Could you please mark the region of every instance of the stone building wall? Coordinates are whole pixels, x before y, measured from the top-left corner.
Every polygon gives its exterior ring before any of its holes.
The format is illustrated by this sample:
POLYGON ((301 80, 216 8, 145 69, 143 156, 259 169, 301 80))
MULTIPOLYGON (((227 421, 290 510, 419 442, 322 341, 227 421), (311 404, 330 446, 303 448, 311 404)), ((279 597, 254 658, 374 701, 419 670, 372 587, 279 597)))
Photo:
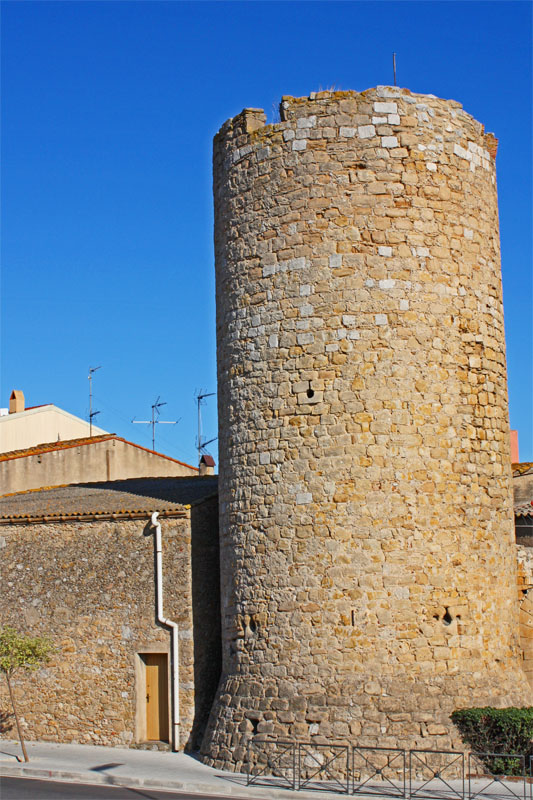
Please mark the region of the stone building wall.
POLYGON ((455 707, 479 704, 529 704, 532 696, 520 666, 506 379, 495 168, 496 140, 457 103, 385 86, 363 92, 320 92, 304 98, 283 98, 280 124, 266 126, 263 111, 249 108, 223 126, 214 143, 214 179, 219 391, 223 678, 202 751, 212 765, 240 768, 252 733, 321 740, 354 740, 367 745, 445 747, 459 743, 448 716, 455 707))
MULTIPOLYGON (((11 625, 20 632, 50 637, 57 649, 51 661, 35 673, 18 675, 14 685, 25 734, 30 739, 110 745, 130 745, 142 738, 145 695, 139 683, 140 653, 170 653, 170 632, 156 623, 154 571, 154 537, 148 514, 144 518, 118 521, 69 522, 10 524, 0 526, 2 589, 0 604, 0 626, 11 625)), ((200 630, 198 637, 195 615, 217 614, 217 572, 212 573, 212 560, 195 565, 196 579, 213 590, 194 609, 191 567, 191 510, 184 510, 182 518, 162 518, 164 614, 179 623, 180 699, 181 712, 180 747, 190 745, 193 728, 205 725, 205 651, 217 651, 216 631, 200 630)), ((217 552, 217 529, 212 500, 194 507, 196 548, 206 554, 217 552)), ((0 707, 4 713, 10 710, 5 682, 0 685, 0 707)), ((13 736, 13 731, 4 730, 2 735, 13 736)))

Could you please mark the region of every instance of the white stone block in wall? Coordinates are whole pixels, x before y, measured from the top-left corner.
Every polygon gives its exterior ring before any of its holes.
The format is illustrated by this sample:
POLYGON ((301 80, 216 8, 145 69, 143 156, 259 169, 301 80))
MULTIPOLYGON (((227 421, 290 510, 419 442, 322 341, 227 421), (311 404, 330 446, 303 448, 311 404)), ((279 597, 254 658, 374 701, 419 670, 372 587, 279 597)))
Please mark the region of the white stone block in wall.
POLYGON ((306 147, 307 143, 305 139, 297 139, 299 140, 294 140, 292 144, 292 150, 295 151, 301 151, 306 149, 306 147))
POLYGON ((396 281, 393 279, 383 279, 379 281, 379 287, 382 289, 390 289, 394 288, 396 281))
POLYGON ((310 295, 312 290, 310 285, 301 285, 300 288, 300 296, 308 296, 310 295))
POLYGON ((355 316, 351 315, 344 314, 342 317, 342 321, 343 325, 347 327, 351 327, 355 325, 356 324, 356 320, 355 316))
MULTIPOLYGON (((275 266, 274 272, 284 272, 302 269, 306 266, 306 261, 305 257, 296 258, 281 261, 275 266)), ((265 275, 265 267, 263 270, 263 275, 265 275)), ((268 274, 274 274, 273 272, 268 274)))
POLYGON ((257 152, 257 160, 260 161, 264 160, 269 157, 270 153, 270 147, 266 147, 259 149, 257 152))
POLYGON ((373 108, 376 113, 383 114, 397 114, 398 110, 396 102, 374 102, 373 108))
MULTIPOLYGON (((379 85, 381 86, 376 87, 376 93, 379 97, 383 97, 388 98, 400 95, 401 91, 400 87, 394 86, 383 86, 379 85)), ((405 102, 415 102, 415 99, 408 96, 403 98, 405 102)))
POLYGON ((306 265, 306 261, 305 257, 301 257, 297 258, 291 259, 286 262, 288 271, 303 269, 306 265))
POLYGON ((472 153, 466 150, 458 144, 454 144, 453 149, 453 153, 460 157, 469 161, 472 159, 472 153))
POLYGON ((276 334, 271 334, 269 337, 269 346, 273 348, 279 347, 278 346, 278 335, 276 334))
POLYGON ((398 141, 397 137, 393 136, 385 136, 381 138, 381 140, 382 146, 386 148, 393 148, 398 147, 398 141))
POLYGON ((313 116, 299 118, 297 121, 297 127, 301 129, 306 128, 310 128, 315 127, 316 123, 316 115, 311 115, 313 116))
POLYGON ((310 344, 314 342, 314 335, 311 333, 300 333, 297 338, 298 344, 303 345, 310 344))
POLYGON ((348 332, 347 338, 351 340, 358 340, 360 337, 360 333, 357 331, 352 330, 348 332))
POLYGON ((386 314, 375 314, 374 318, 375 320, 375 324, 379 326, 384 326, 388 324, 388 319, 386 314))
POLYGON ((261 452, 259 456, 259 462, 260 464, 265 465, 270 464, 270 453, 268 452, 261 452))
POLYGON ((297 394, 305 392, 309 387, 309 381, 297 381, 292 384, 292 391, 297 394))
POLYGON ((351 138, 355 136, 355 128, 351 127, 350 127, 341 126, 339 131, 340 135, 349 138, 351 138))
POLYGON ((430 162, 426 163, 426 168, 428 171, 435 172, 437 171, 437 164, 433 162, 430 162))
POLYGON ((378 249, 378 254, 381 256, 388 257, 392 256, 392 248, 389 246, 379 246, 378 249))
POLYGON ((314 309, 314 308, 311 304, 307 303, 301 305, 300 308, 300 315, 303 316, 309 316, 313 313, 314 309))
POLYGON ((401 299, 399 305, 400 310, 408 310, 409 308, 409 301, 406 299, 401 299))
POLYGON ((376 117, 372 117, 372 124, 376 125, 383 124, 387 124, 388 120, 388 116, 380 116, 382 117, 374 116, 376 117))
POLYGON ((313 499, 312 494, 305 492, 298 492, 296 495, 296 503, 300 505, 312 503, 313 499))
POLYGON ((358 134, 361 139, 370 138, 375 137, 376 133, 374 125, 366 125, 362 126, 358 126, 358 134))
POLYGON ((295 138, 295 134, 294 130, 290 129, 283 131, 283 137, 286 142, 295 138))
POLYGON ((464 228, 464 238, 471 240, 473 239, 473 231, 472 229, 464 228))
POLYGON ((391 125, 400 125, 400 116, 396 114, 389 114, 388 117, 388 123, 391 125))
POLYGON ((334 254, 329 256, 329 265, 331 268, 335 268, 343 266, 342 265, 342 254, 334 254))

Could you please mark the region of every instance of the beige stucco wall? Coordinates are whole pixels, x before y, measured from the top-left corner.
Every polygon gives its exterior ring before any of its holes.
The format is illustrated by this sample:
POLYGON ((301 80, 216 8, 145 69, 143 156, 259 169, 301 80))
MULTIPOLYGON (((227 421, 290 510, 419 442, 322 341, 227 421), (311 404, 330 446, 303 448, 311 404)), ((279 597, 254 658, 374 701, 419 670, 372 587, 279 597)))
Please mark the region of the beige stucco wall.
MULTIPOLYGON (((90 435, 89 423, 53 405, 50 405, 0 417, 0 452, 6 452, 33 447, 41 443, 86 437, 90 435)), ((93 425, 92 433, 95 437, 107 432, 93 425)))
POLYGON ((198 475, 198 469, 170 458, 162 456, 118 438, 112 438, 73 447, 0 461, 0 493, 4 494, 49 486, 77 483, 124 479, 138 477, 159 477, 192 476, 198 475))
MULTIPOLYGON (((143 738, 144 693, 139 654, 152 652, 169 653, 170 631, 156 624, 154 592, 154 537, 147 518, 135 520, 14 525, 0 525, 0 557, 2 561, 2 594, 0 598, 0 625, 10 624, 22 633, 49 636, 58 649, 50 662, 35 673, 19 675, 14 683, 23 729, 29 739, 109 745, 127 745, 143 738)), ((179 623, 181 747, 188 746, 193 730, 203 729, 201 715, 213 696, 205 698, 206 689, 216 661, 218 628, 202 628, 200 637, 195 636, 195 618, 218 618, 217 574, 206 574, 216 565, 217 541, 215 499, 194 507, 195 547, 200 554, 195 578, 213 590, 209 596, 198 596, 191 573, 191 510, 185 518, 162 518, 164 601, 165 615, 179 623), (212 663, 207 667, 206 651, 212 654, 212 663)), ((10 711, 5 681, 0 684, 0 714, 10 711)), ((0 735, 10 738, 15 733, 4 726, 0 735)))

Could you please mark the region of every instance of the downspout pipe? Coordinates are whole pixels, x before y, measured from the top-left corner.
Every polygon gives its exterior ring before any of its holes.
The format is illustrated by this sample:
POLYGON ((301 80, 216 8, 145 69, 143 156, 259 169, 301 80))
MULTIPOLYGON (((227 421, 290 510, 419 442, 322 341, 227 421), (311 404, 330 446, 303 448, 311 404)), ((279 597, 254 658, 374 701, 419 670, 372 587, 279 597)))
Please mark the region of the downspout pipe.
POLYGON ((158 512, 153 512, 151 516, 151 522, 155 530, 156 568, 157 621, 171 630, 171 675, 172 697, 172 751, 179 751, 180 710, 179 703, 179 669, 178 624, 164 616, 163 609, 162 550, 161 524, 158 520, 158 512))

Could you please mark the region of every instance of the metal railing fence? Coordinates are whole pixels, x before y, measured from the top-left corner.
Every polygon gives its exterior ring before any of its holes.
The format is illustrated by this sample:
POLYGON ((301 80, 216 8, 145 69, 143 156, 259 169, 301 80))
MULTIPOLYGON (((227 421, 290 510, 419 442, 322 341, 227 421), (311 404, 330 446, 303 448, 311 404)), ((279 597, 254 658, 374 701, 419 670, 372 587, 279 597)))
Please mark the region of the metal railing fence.
POLYGON ((355 795, 406 800, 533 800, 533 756, 436 750, 388 748, 331 743, 320 743, 254 737, 248 742, 247 757, 247 785, 259 785, 297 790, 316 790, 355 795))

